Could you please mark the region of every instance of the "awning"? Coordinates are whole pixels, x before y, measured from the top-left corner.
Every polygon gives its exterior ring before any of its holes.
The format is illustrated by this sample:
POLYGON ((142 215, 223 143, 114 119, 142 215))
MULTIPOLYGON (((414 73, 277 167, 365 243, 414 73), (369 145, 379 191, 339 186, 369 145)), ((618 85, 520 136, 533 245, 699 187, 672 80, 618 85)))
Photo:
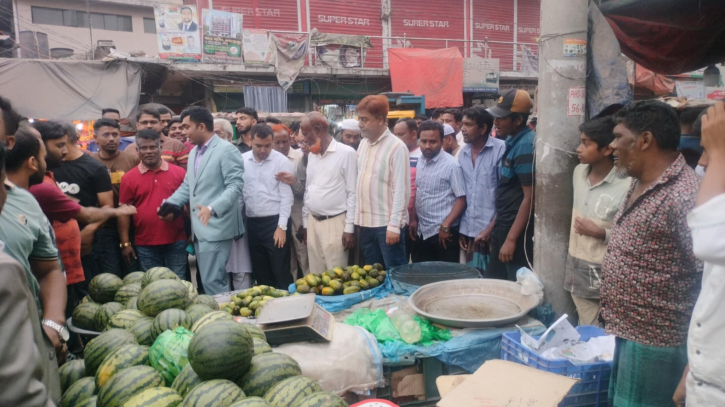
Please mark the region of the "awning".
POLYGON ((610 24, 621 46, 622 52, 637 63, 655 72, 663 74, 676 74, 692 71, 713 64, 725 61, 725 2, 717 0, 601 0, 600 9, 610 24))
POLYGON ((0 59, 0 95, 9 99, 20 114, 30 118, 57 120, 95 120, 101 117, 101 109, 106 108, 119 109, 121 117, 128 117, 134 112, 138 105, 141 89, 141 69, 138 64, 122 61, 103 62, 99 61, 90 61, 23 59, 0 59))
POLYGON ((388 49, 390 72, 393 92, 409 92, 419 96, 425 96, 426 109, 462 106, 463 102, 462 90, 463 86, 463 59, 459 49, 455 47, 443 49, 393 48, 388 49))

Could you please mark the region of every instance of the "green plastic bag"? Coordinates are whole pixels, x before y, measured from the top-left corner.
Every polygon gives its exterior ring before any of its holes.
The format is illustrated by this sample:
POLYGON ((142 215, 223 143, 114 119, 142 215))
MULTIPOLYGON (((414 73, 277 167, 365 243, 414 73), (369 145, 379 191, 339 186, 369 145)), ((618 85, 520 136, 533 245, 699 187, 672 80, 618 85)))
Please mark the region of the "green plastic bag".
POLYGON ((424 346, 429 346, 435 341, 447 341, 452 338, 452 334, 450 329, 442 329, 435 326, 428 320, 416 315, 412 318, 417 322, 421 329, 421 338, 418 343, 424 346))
POLYGON ((381 342, 397 340, 401 340, 400 334, 386 314, 384 310, 380 309, 373 311, 362 307, 354 312, 344 320, 345 324, 362 327, 375 336, 377 340, 381 342))
POLYGON ((151 366, 159 372, 164 379, 167 386, 171 386, 174 380, 188 362, 188 346, 194 334, 183 327, 178 327, 174 331, 168 330, 159 335, 149 350, 149 359, 151 366))

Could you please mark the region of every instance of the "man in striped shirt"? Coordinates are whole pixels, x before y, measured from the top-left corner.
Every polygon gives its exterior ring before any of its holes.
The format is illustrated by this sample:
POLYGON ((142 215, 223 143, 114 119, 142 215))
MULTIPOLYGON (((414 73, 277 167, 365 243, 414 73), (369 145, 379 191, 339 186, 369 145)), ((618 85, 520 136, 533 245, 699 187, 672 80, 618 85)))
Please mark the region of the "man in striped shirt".
POLYGON ((466 207, 466 194, 463 174, 457 159, 442 151, 444 135, 443 124, 427 120, 418 128, 420 136, 419 143, 423 156, 417 163, 415 212, 416 218, 411 219, 409 231, 412 240, 420 240, 412 254, 413 262, 440 261, 455 263, 459 262, 458 239, 460 218, 466 207))
POLYGON ((385 96, 378 95, 365 97, 356 107, 362 138, 358 150, 357 204, 354 224, 360 226, 360 243, 366 264, 382 263, 387 269, 407 264, 405 249, 405 240, 401 238, 401 229, 408 224, 408 213, 407 208, 411 193, 410 186, 409 153, 405 144, 388 130, 387 123, 388 101, 385 96))

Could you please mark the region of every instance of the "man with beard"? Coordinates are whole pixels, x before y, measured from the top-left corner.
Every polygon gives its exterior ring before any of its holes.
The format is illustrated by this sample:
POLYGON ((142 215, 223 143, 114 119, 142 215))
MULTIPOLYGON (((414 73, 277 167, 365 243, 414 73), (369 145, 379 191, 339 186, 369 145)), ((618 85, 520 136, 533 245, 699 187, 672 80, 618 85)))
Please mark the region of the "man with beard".
POLYGON ((360 130, 359 125, 357 120, 351 119, 347 119, 342 122, 340 135, 340 139, 342 143, 351 147, 355 150, 357 150, 359 146, 361 138, 360 130))
MULTIPOLYGON (((96 222, 103 222, 110 218, 131 215, 136 211, 133 207, 109 208, 83 207, 66 196, 58 186, 51 171, 59 167, 69 151, 66 146, 68 138, 62 126, 56 122, 38 121, 33 124, 42 139, 46 152, 45 158, 46 170, 42 183, 30 186, 29 191, 36 199, 42 210, 52 224, 55 233, 57 245, 66 276, 67 292, 66 318, 70 317, 76 306, 82 297, 81 283, 85 280, 81 259, 81 236, 79 223, 84 225, 96 222)), ((71 352, 76 353, 80 344, 74 334, 68 344, 71 352)))
POLYGON ((311 148, 308 160, 306 189, 304 197, 304 205, 302 209, 303 234, 307 239, 310 268, 316 272, 348 265, 348 251, 355 245, 354 220, 356 202, 357 160, 355 150, 348 146, 338 142, 330 135, 327 119, 318 112, 311 112, 301 121, 301 131, 311 148))
POLYGON ((528 93, 522 90, 512 89, 500 97, 497 105, 486 110, 495 117, 494 124, 500 137, 506 138, 506 150, 501 169, 501 175, 496 192, 496 216, 491 236, 491 253, 488 274, 491 278, 507 279, 515 282, 518 268, 527 267, 533 260, 533 222, 529 221, 532 209, 533 198, 534 164, 533 159, 535 134, 527 125, 528 116, 533 104, 528 93))
POLYGON ((680 139, 680 129, 676 113, 672 107, 660 101, 643 101, 626 106, 615 115, 614 140, 611 145, 619 177, 631 176, 633 180, 621 207, 615 216, 601 270, 601 313, 608 333, 615 335, 615 351, 609 390, 609 405, 623 406, 646 405, 659 406, 672 405, 672 397, 688 362, 686 345, 689 324, 701 285, 703 265, 694 255, 692 234, 687 222, 687 214, 695 206, 700 180, 677 150, 680 139))
POLYGON ((163 107, 159 107, 160 121, 163 134, 168 136, 168 126, 170 122, 173 118, 173 112, 167 108, 163 107))
POLYGON ((257 124, 258 116, 256 110, 250 107, 242 107, 236 111, 236 126, 238 139, 236 140, 237 146, 241 154, 245 153, 252 150, 252 145, 251 130, 253 126, 257 124))
POLYGON ((463 174, 457 159, 442 151, 444 127, 439 122, 427 121, 418 127, 420 148, 423 157, 417 161, 415 217, 410 220, 409 232, 412 240, 420 240, 412 254, 413 263, 438 261, 459 263, 459 252, 458 247, 460 218, 466 207, 466 192, 463 174))
POLYGON ((248 217, 248 238, 254 277, 258 284, 271 286, 283 289, 294 281, 290 272, 290 243, 287 239, 287 230, 291 227, 290 216, 294 199, 291 187, 286 183, 277 180, 276 175, 282 172, 294 173, 294 167, 287 157, 273 149, 273 131, 268 125, 260 123, 251 128, 253 150, 242 155, 245 169, 243 195, 246 213, 248 217))
POLYGON ((66 286, 51 225, 34 198, 27 190, 29 186, 42 182, 45 171, 45 149, 36 131, 27 124, 22 124, 15 135, 15 145, 8 153, 5 168, 8 176, 4 186, 7 192, 7 200, 0 217, 0 240, 5 243, 4 252, 23 265, 30 290, 34 297, 38 312, 42 319, 43 329, 45 335, 43 343, 36 343, 40 351, 44 380, 53 401, 57 403, 60 398, 60 385, 58 377, 58 365, 65 361, 67 350, 65 343, 69 338, 69 332, 65 326, 66 286))
MULTIPOLYGON (((125 246, 122 251, 124 259, 129 260, 137 255, 142 271, 155 267, 168 267, 182 280, 187 278, 186 273, 188 256, 186 251, 187 243, 183 220, 179 217, 171 222, 165 222, 159 219, 157 212, 166 197, 170 196, 183 182, 186 172, 178 166, 171 165, 161 159, 160 135, 152 130, 142 130, 136 137, 141 162, 134 168, 123 174, 118 201, 122 205, 136 205, 137 213, 133 218, 135 229, 135 249, 130 245, 125 246)), ((129 222, 118 223, 122 241, 129 242, 131 239, 129 222)))
MULTIPOLYGON (((106 167, 110 176, 114 194, 114 207, 118 207, 119 194, 122 176, 140 163, 138 157, 131 153, 119 150, 120 134, 120 127, 115 121, 107 119, 100 119, 94 123, 94 139, 99 147, 99 151, 91 155, 106 167)), ((131 239, 121 239, 120 231, 127 230, 130 223, 130 217, 124 215, 116 220, 111 219, 103 224, 96 234, 96 241, 94 248, 98 254, 102 272, 114 273, 120 277, 139 269, 135 256, 124 256, 125 264, 122 264, 121 250, 130 247, 133 253, 132 243, 131 239)))

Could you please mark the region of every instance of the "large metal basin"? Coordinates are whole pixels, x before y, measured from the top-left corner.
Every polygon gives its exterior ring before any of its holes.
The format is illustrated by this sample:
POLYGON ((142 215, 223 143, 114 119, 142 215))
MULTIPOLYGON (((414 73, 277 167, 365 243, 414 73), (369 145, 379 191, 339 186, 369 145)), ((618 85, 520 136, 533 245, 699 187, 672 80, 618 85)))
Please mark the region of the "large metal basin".
POLYGON ((535 295, 529 295, 525 296, 520 293, 521 288, 519 284, 510 281, 486 279, 465 279, 432 283, 422 286, 414 294, 409 297, 409 305, 420 315, 434 322, 447 326, 459 328, 470 328, 493 327, 509 325, 519 320, 532 309, 539 305, 539 298, 535 295))

